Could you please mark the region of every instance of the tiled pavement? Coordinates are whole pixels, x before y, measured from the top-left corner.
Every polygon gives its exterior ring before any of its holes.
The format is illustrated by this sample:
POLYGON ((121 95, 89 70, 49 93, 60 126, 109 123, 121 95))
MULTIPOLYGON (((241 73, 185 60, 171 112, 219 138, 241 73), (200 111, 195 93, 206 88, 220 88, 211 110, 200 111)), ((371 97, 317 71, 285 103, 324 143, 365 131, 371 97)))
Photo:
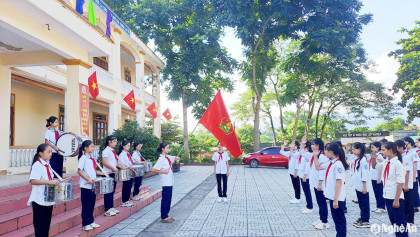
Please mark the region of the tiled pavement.
MULTIPOLYGON (((293 191, 290 179, 286 169, 282 168, 263 167, 252 169, 247 166, 232 166, 231 175, 228 181, 228 203, 216 203, 217 194, 216 187, 206 195, 198 206, 193 210, 185 210, 191 213, 187 219, 178 221, 184 222, 173 236, 302 236, 308 236, 312 237, 323 236, 335 236, 334 224, 329 211, 329 219, 330 229, 321 231, 313 229, 311 223, 318 219, 318 210, 313 192, 314 210, 313 214, 302 214, 301 211, 305 206, 304 198, 300 204, 290 204, 289 199, 293 198, 293 191)), ((159 218, 160 199, 136 213, 128 219, 101 234, 100 236, 116 236, 123 235, 127 237, 131 235, 135 236, 159 218)), ((175 175, 174 196, 172 205, 174 205, 212 173, 213 167, 181 167, 181 172, 175 175)), ((346 174, 347 180, 346 184, 348 213, 346 214, 348 233, 349 237, 372 236, 394 236, 386 233, 372 234, 369 229, 357 229, 351 225, 360 215, 360 211, 357 205, 350 200, 356 199, 355 191, 350 185, 350 175, 346 174)), ((389 223, 387 214, 381 214, 371 213, 371 224, 389 223)), ((152 189, 159 187, 158 176, 146 180, 146 185, 151 185, 152 189)), ((375 206, 375 201, 371 187, 369 187, 371 208, 375 206)), ((420 214, 416 214, 416 224, 420 222, 420 214)), ((411 233, 410 236, 420 236, 420 233, 411 233)))

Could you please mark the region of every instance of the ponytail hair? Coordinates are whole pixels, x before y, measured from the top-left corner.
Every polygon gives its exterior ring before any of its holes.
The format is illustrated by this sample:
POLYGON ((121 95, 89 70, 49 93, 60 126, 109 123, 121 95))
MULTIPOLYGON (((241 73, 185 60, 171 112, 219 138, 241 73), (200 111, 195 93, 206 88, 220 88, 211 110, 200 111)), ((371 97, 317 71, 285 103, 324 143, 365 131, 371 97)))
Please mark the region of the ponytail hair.
POLYGON ((94 143, 90 140, 86 140, 82 142, 82 144, 79 149, 78 155, 78 159, 81 159, 79 158, 83 155, 84 151, 85 148, 90 146, 90 145, 94 143))
POLYGON ((170 144, 167 143, 165 142, 161 143, 157 148, 157 153, 160 154, 161 154, 163 149, 170 144))
POLYGON ((380 151, 381 149, 381 145, 382 147, 381 142, 375 141, 377 142, 374 142, 370 145, 378 148, 379 148, 380 151))
POLYGON ((353 145, 353 148, 358 149, 362 150, 361 151, 356 169, 359 170, 360 166, 360 163, 363 158, 365 158, 366 148, 364 144, 359 142, 355 142, 353 145))
POLYGON ((54 116, 50 116, 47 120, 46 118, 46 123, 47 121, 46 127, 50 127, 50 124, 56 122, 54 121, 58 120, 58 118, 54 116))
POLYGON ((112 135, 108 136, 106 138, 106 144, 104 145, 109 146, 109 143, 114 140, 118 138, 117 137, 112 135))
POLYGON ((46 148, 50 145, 49 144, 43 143, 41 144, 37 147, 37 150, 35 156, 34 154, 33 160, 31 166, 40 158, 39 153, 41 153, 45 152, 46 148))
POLYGON ((142 143, 137 141, 138 142, 134 142, 133 149, 133 151, 135 151, 137 146, 140 145, 142 145, 142 143))
POLYGON ((311 142, 310 141, 306 141, 305 146, 305 148, 308 148, 308 151, 312 153, 313 152, 311 146, 311 142))
POLYGON ((130 141, 126 140, 124 141, 122 141, 119 148, 119 152, 118 155, 120 155, 124 148, 124 146, 127 146, 125 145, 130 144, 130 141))
POLYGON ((344 150, 343 149, 337 142, 332 142, 334 143, 330 143, 324 148, 327 150, 333 152, 333 154, 339 158, 343 165, 345 170, 346 170, 350 167, 349 166, 346 161, 345 154, 344 150))
POLYGON ((312 140, 312 144, 314 145, 318 145, 320 152, 321 153, 325 152, 324 151, 324 143, 321 138, 316 138, 312 140))
POLYGON ((382 145, 388 150, 391 150, 395 156, 397 156, 399 161, 402 162, 402 156, 400 152, 398 151, 397 146, 395 143, 391 142, 387 142, 382 145))
POLYGON ((408 137, 404 137, 402 140, 405 142, 410 143, 413 148, 415 146, 415 142, 414 141, 411 137, 407 136, 408 137))

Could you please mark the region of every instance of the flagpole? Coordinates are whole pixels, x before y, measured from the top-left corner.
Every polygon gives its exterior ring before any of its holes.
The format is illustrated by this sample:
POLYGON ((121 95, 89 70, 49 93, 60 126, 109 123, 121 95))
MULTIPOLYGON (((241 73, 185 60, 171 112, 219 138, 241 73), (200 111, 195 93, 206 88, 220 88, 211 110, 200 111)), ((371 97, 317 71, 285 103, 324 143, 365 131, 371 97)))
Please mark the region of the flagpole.
POLYGON ((185 146, 185 144, 187 143, 188 143, 189 139, 189 138, 194 132, 199 124, 198 122, 197 124, 194 128, 190 135, 187 137, 187 141, 186 143, 184 143, 184 144, 179 152, 178 152, 177 156, 179 157, 179 155, 183 150, 185 146))

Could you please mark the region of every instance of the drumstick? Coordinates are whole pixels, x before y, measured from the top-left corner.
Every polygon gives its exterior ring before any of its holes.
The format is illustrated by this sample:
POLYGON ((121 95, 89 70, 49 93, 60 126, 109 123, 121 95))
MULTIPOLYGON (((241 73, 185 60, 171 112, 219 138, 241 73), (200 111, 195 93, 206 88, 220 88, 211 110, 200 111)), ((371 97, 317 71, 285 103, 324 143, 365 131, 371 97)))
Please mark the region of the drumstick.
POLYGON ((53 170, 54 175, 56 175, 60 181, 61 182, 63 182, 64 181, 62 177, 51 168, 52 172, 53 170))
POLYGON ((96 160, 95 158, 95 161, 97 165, 107 178, 109 178, 109 174, 108 176, 107 172, 105 172, 101 166, 100 166, 96 160))

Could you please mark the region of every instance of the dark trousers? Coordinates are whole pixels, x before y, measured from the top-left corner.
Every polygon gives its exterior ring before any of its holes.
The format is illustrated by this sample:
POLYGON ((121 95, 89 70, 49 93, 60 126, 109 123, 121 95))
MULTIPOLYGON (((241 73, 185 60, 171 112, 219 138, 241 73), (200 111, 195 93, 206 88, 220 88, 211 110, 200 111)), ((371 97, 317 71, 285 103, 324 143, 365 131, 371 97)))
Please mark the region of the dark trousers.
POLYGON ((44 206, 40 205, 35 202, 32 202, 33 216, 33 223, 36 237, 49 237, 49 232, 52 215, 53 210, 53 206, 44 206))
POLYGON ((306 206, 307 209, 313 209, 313 206, 311 194, 309 183, 309 179, 306 179, 306 183, 305 181, 304 183, 302 178, 300 178, 303 191, 305 195, 307 205, 306 206))
POLYGON ((226 193, 227 191, 227 175, 225 174, 216 174, 216 176, 218 187, 218 193, 219 197, 227 197, 226 193), (223 179, 223 188, 222 190, 222 185, 221 183, 223 179))
POLYGON ((300 192, 301 192, 300 190, 299 177, 294 178, 294 175, 290 175, 292 182, 292 183, 294 190, 295 197, 296 199, 300 199, 300 192))
POLYGON ((357 200, 358 198, 358 203, 360 210, 360 216, 362 221, 365 222, 369 222, 370 216, 369 196, 369 193, 363 194, 363 193, 356 190, 357 200))
POLYGON ((94 222, 94 218, 93 214, 95 206, 96 196, 96 194, 91 189, 81 188, 81 201, 82 209, 81 213, 82 217, 82 226, 90 225, 94 222))
POLYGON ((164 219, 168 218, 168 214, 170 210, 172 195, 172 186, 164 186, 163 188, 162 186, 162 190, 161 209, 161 218, 164 219))
POLYGON ((123 180, 122 194, 122 202, 124 203, 130 200, 131 188, 132 188, 133 180, 131 179, 130 180, 124 181, 123 180))
POLYGON ((62 156, 57 153, 52 153, 52 156, 50 160, 50 164, 52 169, 62 177, 63 175, 63 164, 64 160, 63 156, 62 156))
POLYGON ((335 225, 336 233, 337 231, 336 237, 345 237, 346 235, 346 220, 344 212, 344 201, 338 201, 338 203, 339 207, 336 209, 333 208, 333 200, 330 200, 330 206, 331 214, 335 225))
POLYGON ((315 187, 314 190, 316 198, 317 203, 319 207, 319 213, 320 219, 322 222, 323 223, 328 223, 328 209, 326 199, 324 195, 323 191, 318 191, 315 187))
POLYGON ((417 181, 413 183, 413 190, 414 202, 414 206, 415 208, 420 207, 420 203, 419 190, 418 181, 416 180, 417 181))
MULTIPOLYGON (((115 179, 114 182, 114 188, 113 192, 106 194, 104 194, 104 202, 105 212, 114 207, 114 196, 116 185, 115 179)), ((115 176, 115 174, 109 174, 110 177, 114 178, 115 176)))
POLYGON ((140 177, 137 177, 134 179, 135 183, 134 182, 133 196, 134 196, 138 195, 140 191, 140 187, 142 183, 143 176, 138 176, 140 177))
MULTIPOLYGON (((404 200, 400 198, 399 202, 400 208, 394 208, 392 205, 394 201, 394 199, 385 199, 386 206, 391 224, 399 226, 403 225, 406 230, 407 226, 407 223, 405 214, 404 209, 405 211, 404 200)), ((401 232, 397 232, 395 233, 397 237, 408 237, 408 232, 406 231, 402 233, 401 232)))
POLYGON ((378 208, 385 209, 385 201, 383 197, 383 183, 379 184, 378 185, 376 180, 372 180, 372 185, 374 193, 374 194, 376 201, 376 207, 378 208))
POLYGON ((409 189, 408 193, 403 191, 404 195, 405 215, 408 223, 413 223, 414 225, 414 196, 413 189, 409 189))

